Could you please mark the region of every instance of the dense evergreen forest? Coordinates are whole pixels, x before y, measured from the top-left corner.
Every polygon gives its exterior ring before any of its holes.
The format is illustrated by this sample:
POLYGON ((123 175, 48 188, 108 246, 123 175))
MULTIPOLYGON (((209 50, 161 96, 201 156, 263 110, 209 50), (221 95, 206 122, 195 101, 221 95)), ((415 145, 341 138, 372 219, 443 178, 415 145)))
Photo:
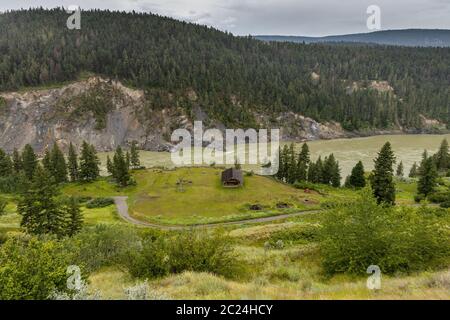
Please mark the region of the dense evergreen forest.
POLYGON ((77 79, 82 72, 90 72, 121 80, 129 85, 146 89, 150 109, 174 105, 191 110, 196 103, 211 116, 230 126, 255 126, 254 113, 261 112, 271 115, 282 111, 294 111, 321 121, 337 120, 348 130, 358 130, 399 126, 412 129, 421 127, 420 114, 449 124, 450 90, 450 48, 410 48, 385 46, 267 43, 248 37, 238 37, 214 29, 151 14, 102 11, 83 11, 81 15, 81 30, 70 30, 66 27, 67 13, 61 9, 34 9, 0 13, 0 90, 15 90, 22 87, 50 84, 77 79), (356 80, 364 87, 364 82, 370 80, 388 81, 395 91, 381 92, 369 88, 349 92, 348 87, 356 80), (194 102, 186 98, 186 93, 193 89, 199 98, 194 102), (312 77, 313 72, 320 77, 312 77))

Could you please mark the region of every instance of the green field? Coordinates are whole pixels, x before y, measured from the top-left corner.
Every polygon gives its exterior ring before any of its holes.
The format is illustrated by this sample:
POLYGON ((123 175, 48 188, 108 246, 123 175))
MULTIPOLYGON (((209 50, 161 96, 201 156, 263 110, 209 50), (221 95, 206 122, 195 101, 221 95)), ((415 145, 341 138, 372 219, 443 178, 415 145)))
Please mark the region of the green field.
POLYGON ((128 195, 130 214, 134 217, 143 221, 164 224, 200 224, 247 219, 307 210, 318 208, 320 204, 325 198, 316 192, 307 193, 276 181, 272 178, 254 175, 244 177, 244 187, 232 189, 222 188, 220 181, 221 168, 179 168, 175 170, 167 170, 153 169, 137 171, 133 174, 137 182, 137 186, 119 190, 105 179, 99 181, 92 184, 69 184, 64 189, 64 193, 73 195, 92 196, 105 196, 128 195), (255 211, 250 210, 250 205, 259 204, 263 209, 255 211), (276 208, 279 203, 287 204, 288 208, 276 208), (181 180, 185 182, 181 185, 176 183, 181 180))

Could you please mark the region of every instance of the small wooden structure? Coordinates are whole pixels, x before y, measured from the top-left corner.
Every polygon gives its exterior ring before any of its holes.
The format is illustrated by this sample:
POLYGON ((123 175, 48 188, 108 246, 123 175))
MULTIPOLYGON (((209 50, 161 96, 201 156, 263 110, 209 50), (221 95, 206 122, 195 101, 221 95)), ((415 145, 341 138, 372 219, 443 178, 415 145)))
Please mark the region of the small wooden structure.
POLYGON ((223 187, 227 187, 232 188, 241 187, 243 184, 243 176, 242 171, 234 168, 229 168, 222 172, 222 176, 221 179, 223 187))

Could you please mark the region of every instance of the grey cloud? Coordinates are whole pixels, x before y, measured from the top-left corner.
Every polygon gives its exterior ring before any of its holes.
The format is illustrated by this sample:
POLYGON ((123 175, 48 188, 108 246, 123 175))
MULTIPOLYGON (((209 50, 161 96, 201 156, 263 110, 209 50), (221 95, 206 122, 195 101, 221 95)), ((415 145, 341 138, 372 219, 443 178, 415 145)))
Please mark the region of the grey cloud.
POLYGON ((450 4, 449 0, 314 0, 162 0, 25 0, 12 1, 0 0, 0 9, 15 9, 23 7, 37 6, 52 7, 64 5, 78 4, 83 8, 92 8, 145 11, 169 16, 187 21, 209 25, 241 35, 252 34, 308 35, 315 36, 346 33, 367 32, 366 23, 367 17, 366 10, 369 5, 375 4, 381 7, 382 29, 431 28, 450 29, 450 4))

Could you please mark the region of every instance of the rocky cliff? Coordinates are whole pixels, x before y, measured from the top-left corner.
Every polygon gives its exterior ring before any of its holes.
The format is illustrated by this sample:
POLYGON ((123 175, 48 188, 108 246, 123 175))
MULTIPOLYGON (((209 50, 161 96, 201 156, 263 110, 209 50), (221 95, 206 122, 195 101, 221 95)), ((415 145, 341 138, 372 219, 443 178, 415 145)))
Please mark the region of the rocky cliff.
MULTIPOLYGON (((78 147, 84 139, 92 144, 100 151, 110 151, 119 146, 127 146, 134 140, 138 142, 140 148, 153 151, 171 150, 170 135, 175 128, 185 128, 191 131, 194 120, 203 120, 207 126, 225 129, 225 125, 209 117, 201 108, 196 107, 188 115, 185 109, 178 107, 170 107, 155 109, 149 108, 144 91, 127 88, 119 82, 97 77, 92 77, 86 80, 76 82, 57 88, 16 92, 0 93, 0 147, 10 152, 15 148, 21 149, 25 144, 30 144, 40 153, 56 141, 65 150, 71 141, 78 147)), ((346 132, 339 123, 319 123, 310 118, 291 112, 287 112, 276 115, 254 114, 255 118, 260 128, 281 128, 282 139, 296 141, 339 138, 390 132, 368 132, 358 134, 346 132)), ((195 101, 196 93, 189 90, 186 94, 186 98, 195 101)), ((434 120, 423 119, 433 127, 440 126, 434 120)), ((402 132, 401 128, 392 132, 402 132)))

